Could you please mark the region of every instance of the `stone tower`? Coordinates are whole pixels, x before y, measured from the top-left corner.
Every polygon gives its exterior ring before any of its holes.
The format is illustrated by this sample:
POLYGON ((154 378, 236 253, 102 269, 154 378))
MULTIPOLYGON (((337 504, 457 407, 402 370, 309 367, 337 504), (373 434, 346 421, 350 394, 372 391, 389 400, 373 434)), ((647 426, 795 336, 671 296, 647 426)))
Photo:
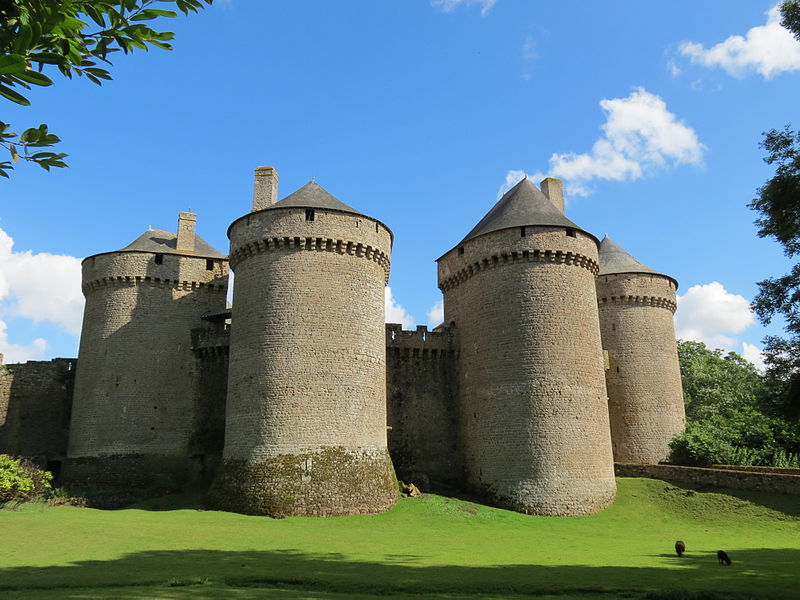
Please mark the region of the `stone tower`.
POLYGON ((673 319, 676 308, 677 282, 672 278, 657 272, 639 262, 606 236, 600 246, 600 268, 597 286, 602 341, 609 358, 609 367, 606 373, 612 440, 615 460, 619 462, 653 464, 666 459, 669 452, 669 441, 684 430, 685 423, 684 406, 673 319))
POLYGON ((227 259, 195 234, 196 214, 180 212, 177 234, 150 229, 125 248, 88 257, 82 263, 82 288, 86 299, 75 386, 67 460, 64 469, 64 478, 73 484, 131 488, 178 484, 194 474, 189 450, 193 424, 193 393, 194 363, 191 351, 191 329, 202 325, 200 315, 206 311, 226 308, 227 259))
POLYGON ((228 231, 231 242, 231 266, 235 271, 225 443, 222 469, 211 489, 211 501, 220 508, 253 514, 322 516, 382 512, 396 502, 397 486, 387 449, 384 290, 389 274, 392 233, 384 224, 345 205, 312 181, 277 203, 277 174, 270 166, 256 169, 253 212, 234 221, 228 231))
POLYGON ((616 494, 595 286, 598 263, 598 240, 564 217, 560 180, 544 179, 541 191, 526 178, 506 193, 492 209, 456 247, 438 259, 438 283, 444 294, 444 324, 456 326, 460 351, 459 382, 461 434, 468 485, 484 494, 489 502, 526 513, 559 516, 589 514, 609 506, 616 494))

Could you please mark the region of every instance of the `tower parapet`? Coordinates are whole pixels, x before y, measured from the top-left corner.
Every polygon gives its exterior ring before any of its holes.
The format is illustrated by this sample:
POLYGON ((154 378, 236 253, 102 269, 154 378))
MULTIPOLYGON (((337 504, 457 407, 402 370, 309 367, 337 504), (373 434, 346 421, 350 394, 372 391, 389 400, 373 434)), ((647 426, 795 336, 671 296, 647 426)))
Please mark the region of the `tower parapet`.
POLYGON ((161 483, 174 486, 192 476, 189 444, 192 428, 194 362, 191 353, 191 329, 201 325, 200 314, 225 307, 227 283, 227 259, 193 233, 195 217, 192 213, 180 213, 178 234, 149 229, 130 245, 118 251, 89 256, 82 262, 82 287, 86 300, 79 353, 80 367, 76 376, 67 461, 64 467, 64 479, 78 485, 133 488, 161 483))
POLYGON ((670 439, 684 430, 685 420, 681 380, 676 344, 673 316, 677 307, 676 299, 677 281, 642 264, 606 236, 600 246, 600 268, 597 286, 602 343, 609 356, 609 367, 606 372, 611 432, 616 462, 654 464, 667 459, 670 439))
POLYGON ((252 514, 323 516, 378 512, 389 509, 396 501, 397 486, 386 446, 386 364, 384 338, 384 289, 388 275, 392 236, 387 226, 345 205, 312 181, 284 199, 237 219, 229 228, 236 300, 232 319, 224 459, 222 468, 212 488, 212 501, 221 508, 252 514))
MULTIPOLYGON (((467 483, 494 504, 527 513, 558 516, 588 514, 606 508, 616 496, 594 278, 598 270, 598 240, 567 219, 558 206, 525 178, 504 196, 461 242, 438 260, 439 285, 444 293, 444 322, 457 328, 459 335, 459 373, 460 423, 467 483)), ((551 182, 550 193, 560 187, 551 182)))

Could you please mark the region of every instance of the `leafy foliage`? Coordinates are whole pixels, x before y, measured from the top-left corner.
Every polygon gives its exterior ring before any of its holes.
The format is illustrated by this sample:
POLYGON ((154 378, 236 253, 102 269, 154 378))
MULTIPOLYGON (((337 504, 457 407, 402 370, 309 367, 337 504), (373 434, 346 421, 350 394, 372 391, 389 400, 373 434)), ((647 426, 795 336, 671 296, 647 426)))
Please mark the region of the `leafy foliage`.
POLYGON ((29 501, 41 496, 50 489, 51 473, 41 470, 28 461, 21 459, 15 459, 8 455, 0 454, 0 503, 12 502, 17 503, 29 501))
POLYGON ((683 385, 687 419, 687 430, 671 442, 671 458, 672 463, 696 466, 724 464, 778 466, 800 466, 800 426, 783 418, 773 410, 775 391, 769 380, 760 375, 753 365, 735 353, 709 349, 701 342, 678 342, 678 353, 683 385))
MULTIPOLYGON (((786 337, 770 336, 764 340, 764 351, 770 382, 776 393, 772 409, 795 421, 800 419, 800 262, 784 276, 767 279, 758 283, 759 292, 753 302, 753 308, 761 323, 768 324, 777 316, 784 318, 786 337)), ((776 165, 776 174, 759 189, 759 196, 748 205, 760 214, 756 222, 759 237, 773 237, 782 245, 786 256, 793 257, 800 255, 800 134, 787 126, 780 130, 772 130, 765 133, 761 146, 768 151, 765 162, 776 165)))
POLYGON ((800 0, 785 0, 781 4, 780 8, 781 16, 782 16, 781 25, 793 33, 796 38, 800 41, 800 0))
MULTIPOLYGON (((147 50, 150 46, 171 51, 174 33, 152 29, 148 23, 159 18, 175 18, 178 12, 154 7, 158 5, 172 4, 182 13, 196 12, 205 5, 211 4, 214 0, 0 0, 0 96, 15 103, 26 106, 31 103, 25 94, 32 86, 45 87, 54 84, 49 72, 55 69, 64 77, 83 76, 97 85, 112 78, 106 67, 112 64, 109 58, 112 53, 120 51, 126 54, 135 50, 147 50)), ((6 176, 20 158, 34 163, 48 170, 53 167, 66 167, 65 154, 35 149, 51 146, 60 141, 58 137, 48 132, 45 125, 27 129, 20 135, 10 131, 9 125, 0 122, 0 145, 9 152, 11 160, 0 162, 0 176, 6 176)))

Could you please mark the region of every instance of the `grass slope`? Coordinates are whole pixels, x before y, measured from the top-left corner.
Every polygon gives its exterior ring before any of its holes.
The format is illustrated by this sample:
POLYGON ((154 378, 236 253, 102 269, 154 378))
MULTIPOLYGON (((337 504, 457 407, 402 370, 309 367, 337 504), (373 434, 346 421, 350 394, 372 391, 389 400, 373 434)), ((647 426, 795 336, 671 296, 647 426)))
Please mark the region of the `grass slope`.
POLYGON ((708 493, 653 480, 618 478, 618 499, 610 509, 589 517, 559 519, 527 516, 433 495, 403 500, 387 514, 320 519, 294 518, 278 520, 180 507, 191 505, 186 497, 169 497, 118 512, 34 505, 15 511, 0 511, 0 597, 48 599, 141 598, 272 598, 290 600, 302 598, 348 598, 359 600, 388 595, 439 598, 508 598, 517 595, 560 594, 559 599, 632 596, 667 590, 690 590, 700 595, 677 597, 706 598, 716 591, 721 597, 796 598, 800 581, 800 498, 749 492, 708 493), (725 549, 734 561, 731 568, 717 564, 716 550, 725 549), (680 560, 672 550, 676 538, 686 541, 687 555, 680 560))

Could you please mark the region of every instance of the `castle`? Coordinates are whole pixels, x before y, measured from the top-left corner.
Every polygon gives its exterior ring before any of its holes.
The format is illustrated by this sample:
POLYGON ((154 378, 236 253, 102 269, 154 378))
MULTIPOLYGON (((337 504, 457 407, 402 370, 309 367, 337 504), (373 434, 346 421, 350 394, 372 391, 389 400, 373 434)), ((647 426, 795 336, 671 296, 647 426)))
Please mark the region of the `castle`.
POLYGON ((387 511, 397 500, 396 475, 425 487, 455 487, 478 493, 489 504, 531 514, 560 516, 589 514, 606 508, 615 497, 614 462, 653 464, 667 458, 669 440, 684 428, 684 410, 673 323, 678 282, 641 264, 607 237, 601 241, 565 217, 561 180, 546 178, 539 188, 526 178, 509 190, 471 231, 438 260, 438 284, 444 296, 444 324, 432 330, 403 331, 399 325, 384 324, 384 289, 389 276, 393 234, 385 224, 344 204, 312 181, 278 202, 278 173, 271 167, 256 168, 252 210, 229 225, 230 255, 221 254, 195 235, 196 215, 180 212, 177 234, 150 229, 122 250, 91 255, 82 262, 82 284, 86 302, 78 362, 56 359, 46 375, 27 385, 24 364, 0 372, 0 451, 30 455, 61 466, 61 479, 76 486, 147 488, 210 481, 209 502, 215 507, 249 514, 326 516, 387 511), (59 421, 48 444, 31 444, 23 423, 25 410, 41 410, 44 381, 60 380, 59 421), (234 307, 226 308, 229 266, 234 272, 234 307), (52 439, 68 439, 65 457, 52 439))

